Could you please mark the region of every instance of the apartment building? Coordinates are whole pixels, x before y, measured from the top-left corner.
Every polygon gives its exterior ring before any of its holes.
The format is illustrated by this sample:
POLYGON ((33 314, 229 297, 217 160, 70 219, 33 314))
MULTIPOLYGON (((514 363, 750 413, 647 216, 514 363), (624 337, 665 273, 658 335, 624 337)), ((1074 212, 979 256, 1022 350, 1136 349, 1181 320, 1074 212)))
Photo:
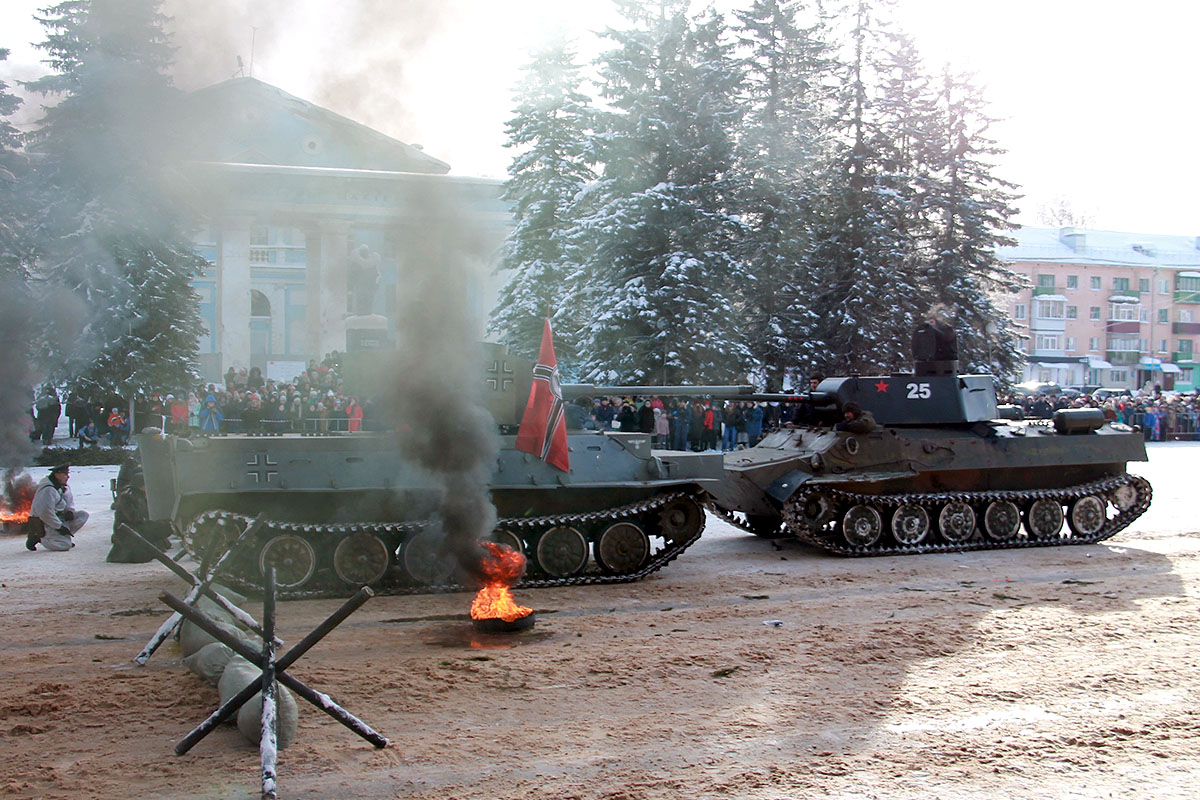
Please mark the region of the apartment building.
POLYGON ((1189 390, 1195 388, 1194 346, 1200 335, 1200 237, 1172 236, 1062 228, 1021 227, 1014 234, 1016 245, 998 248, 998 255, 1015 272, 1028 280, 1028 288, 1004 299, 1016 327, 1025 334, 1026 380, 1055 381, 1062 385, 1094 384, 1103 386, 1139 388, 1148 382, 1166 389, 1189 390))

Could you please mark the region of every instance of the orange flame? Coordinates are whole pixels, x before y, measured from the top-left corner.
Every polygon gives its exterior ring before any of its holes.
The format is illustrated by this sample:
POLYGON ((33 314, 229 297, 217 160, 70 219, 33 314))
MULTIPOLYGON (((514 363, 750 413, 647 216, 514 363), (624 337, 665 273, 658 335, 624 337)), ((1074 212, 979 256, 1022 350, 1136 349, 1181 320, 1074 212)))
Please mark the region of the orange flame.
POLYGON ((513 622, 533 613, 533 609, 517 605, 509 587, 518 581, 525 570, 525 556, 507 546, 491 542, 480 542, 488 552, 481 563, 480 570, 484 585, 475 596, 470 613, 471 619, 500 619, 506 622, 513 622))
POLYGON ((32 502, 36 487, 32 479, 23 471, 19 473, 10 471, 4 475, 3 484, 3 492, 0 496, 0 524, 23 524, 29 520, 32 502))

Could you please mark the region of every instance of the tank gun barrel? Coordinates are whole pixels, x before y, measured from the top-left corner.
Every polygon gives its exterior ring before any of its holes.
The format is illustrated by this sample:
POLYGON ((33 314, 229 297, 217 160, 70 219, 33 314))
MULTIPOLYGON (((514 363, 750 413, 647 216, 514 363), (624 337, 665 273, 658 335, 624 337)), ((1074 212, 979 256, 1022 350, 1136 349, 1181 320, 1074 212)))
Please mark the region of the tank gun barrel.
POLYGON ((600 386, 589 384, 562 384, 561 388, 564 398, 616 395, 636 395, 641 396, 654 395, 677 396, 708 396, 715 399, 748 399, 756 392, 752 385, 692 385, 600 386))

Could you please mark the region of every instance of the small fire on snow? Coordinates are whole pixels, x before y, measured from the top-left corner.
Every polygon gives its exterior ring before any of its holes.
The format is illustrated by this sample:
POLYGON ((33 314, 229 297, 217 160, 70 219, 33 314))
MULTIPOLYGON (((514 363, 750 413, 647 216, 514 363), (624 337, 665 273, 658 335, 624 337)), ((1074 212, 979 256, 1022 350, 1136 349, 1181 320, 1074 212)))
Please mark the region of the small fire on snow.
POLYGON ((480 563, 479 572, 484 586, 476 594, 469 615, 479 628, 480 623, 497 623, 515 626, 533 613, 533 609, 519 605, 515 602, 510 587, 519 581, 525 570, 525 556, 505 545, 485 541, 480 543, 487 553, 480 563))
POLYGON ((33 479, 25 470, 7 470, 4 475, 0 503, 0 525, 22 525, 28 521, 33 498, 36 491, 36 485, 33 479))

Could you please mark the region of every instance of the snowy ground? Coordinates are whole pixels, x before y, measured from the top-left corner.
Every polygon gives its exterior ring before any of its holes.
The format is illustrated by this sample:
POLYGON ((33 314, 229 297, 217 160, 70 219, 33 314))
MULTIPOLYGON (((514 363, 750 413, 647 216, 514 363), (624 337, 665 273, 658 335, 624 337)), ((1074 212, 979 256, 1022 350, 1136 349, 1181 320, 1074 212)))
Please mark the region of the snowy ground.
MULTIPOLYGON (((1155 485, 1150 512, 1106 545, 854 560, 829 557, 788 541, 778 545, 744 535, 712 517, 702 541, 654 577, 633 585, 527 591, 517 599, 539 610, 539 626, 511 647, 486 647, 458 618, 470 602, 466 594, 375 598, 294 668, 297 677, 328 691, 394 742, 379 752, 307 706, 297 742, 280 756, 280 784, 283 797, 524 798, 866 798, 1193 797, 1200 772, 1200 646, 1196 635, 1200 590, 1200 524, 1194 519, 1198 443, 1152 444, 1150 463, 1130 465, 1155 485)), ((215 706, 216 694, 181 667, 173 643, 142 669, 129 661, 166 615, 156 593, 184 589, 162 566, 107 564, 111 467, 76 467, 70 479, 79 505, 94 514, 72 553, 28 553, 17 536, 0 537, 0 658, 6 679, 0 689, 0 793, 7 797, 257 797, 257 751, 227 728, 179 758, 172 745, 215 706)), ((306 600, 281 607, 282 636, 294 643, 339 603, 306 600)))

